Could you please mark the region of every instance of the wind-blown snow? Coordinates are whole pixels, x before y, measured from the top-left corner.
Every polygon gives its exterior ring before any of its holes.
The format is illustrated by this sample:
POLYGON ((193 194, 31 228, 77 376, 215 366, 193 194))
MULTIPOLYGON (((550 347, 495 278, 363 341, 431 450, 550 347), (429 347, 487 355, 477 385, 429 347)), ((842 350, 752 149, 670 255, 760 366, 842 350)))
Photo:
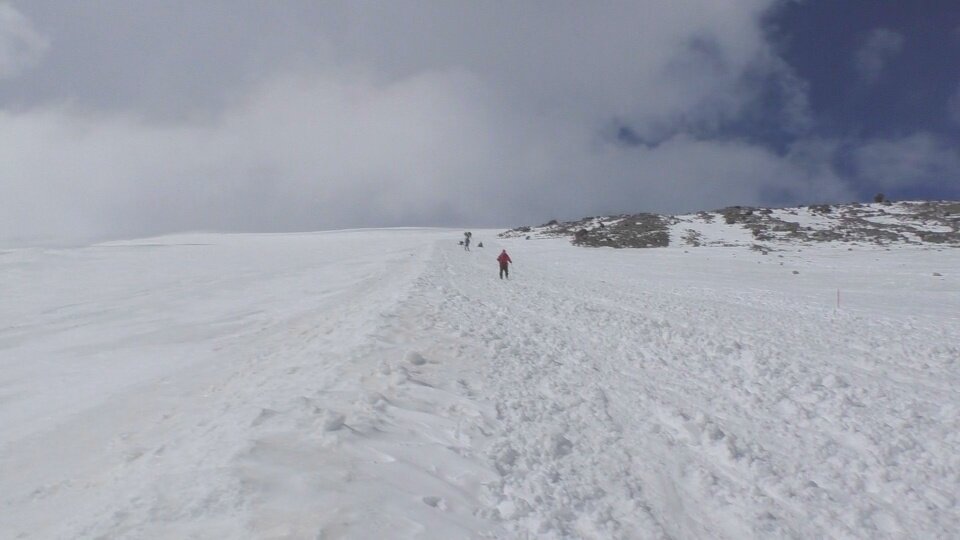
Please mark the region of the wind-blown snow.
POLYGON ((388 538, 539 537, 549 538, 952 537, 960 526, 960 250, 912 246, 840 248, 826 244, 764 254, 744 248, 582 249, 561 240, 497 240, 493 231, 474 231, 486 247, 467 252, 457 245, 459 230, 410 229, 279 235, 189 235, 59 250, 0 251, 0 536, 14 538, 388 538), (515 262, 509 280, 498 280, 494 257, 505 246, 515 262))

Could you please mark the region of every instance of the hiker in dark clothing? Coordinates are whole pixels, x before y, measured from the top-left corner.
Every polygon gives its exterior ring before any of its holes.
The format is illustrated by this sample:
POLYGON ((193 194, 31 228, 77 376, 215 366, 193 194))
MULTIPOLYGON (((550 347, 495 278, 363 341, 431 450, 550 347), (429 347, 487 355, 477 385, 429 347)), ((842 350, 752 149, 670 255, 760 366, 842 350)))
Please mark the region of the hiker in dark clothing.
POLYGON ((503 279, 505 275, 509 280, 509 269, 508 265, 512 263, 512 261, 510 257, 504 248, 496 260, 499 262, 500 275, 500 279, 503 279))

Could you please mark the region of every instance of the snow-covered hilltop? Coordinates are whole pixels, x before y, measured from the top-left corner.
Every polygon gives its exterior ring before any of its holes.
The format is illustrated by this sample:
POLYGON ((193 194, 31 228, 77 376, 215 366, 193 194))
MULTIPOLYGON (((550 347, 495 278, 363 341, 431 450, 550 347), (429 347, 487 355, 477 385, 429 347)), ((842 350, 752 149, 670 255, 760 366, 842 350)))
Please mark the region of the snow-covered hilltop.
POLYGON ((936 201, 913 201, 892 203, 820 205, 773 209, 735 206, 709 212, 675 216, 644 214, 592 217, 570 222, 552 222, 536 227, 519 227, 500 234, 504 238, 527 237, 570 237, 576 245, 596 247, 603 246, 622 248, 634 247, 699 246, 748 246, 758 250, 769 251, 785 244, 828 242, 887 245, 892 244, 937 245, 960 247, 960 202, 936 201))

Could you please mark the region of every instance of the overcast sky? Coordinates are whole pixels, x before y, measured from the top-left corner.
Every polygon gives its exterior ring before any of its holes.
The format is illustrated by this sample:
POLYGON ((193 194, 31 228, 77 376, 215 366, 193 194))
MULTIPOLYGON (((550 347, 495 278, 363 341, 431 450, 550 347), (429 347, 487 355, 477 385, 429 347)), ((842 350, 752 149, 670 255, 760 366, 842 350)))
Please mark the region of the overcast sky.
POLYGON ((101 0, 93 3, 56 0, 0 0, 0 244, 55 240, 120 238, 190 230, 283 231, 366 226, 439 225, 504 227, 605 213, 694 211, 736 204, 787 204, 865 200, 880 190, 895 198, 960 198, 960 3, 953 0, 915 2, 847 1, 699 0, 604 2, 329 2, 237 0, 101 0))

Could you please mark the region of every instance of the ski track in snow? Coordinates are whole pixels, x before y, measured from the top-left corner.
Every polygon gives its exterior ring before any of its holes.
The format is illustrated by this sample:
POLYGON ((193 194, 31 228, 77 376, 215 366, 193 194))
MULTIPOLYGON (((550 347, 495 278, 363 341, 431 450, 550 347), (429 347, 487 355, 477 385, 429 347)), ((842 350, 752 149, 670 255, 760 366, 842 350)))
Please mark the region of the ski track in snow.
POLYGON ((623 250, 575 248, 560 240, 494 240, 492 230, 474 235, 488 246, 467 253, 456 245, 456 230, 386 230, 297 235, 195 235, 65 250, 16 250, 0 259, 0 282, 11 301, 0 312, 0 537, 16 538, 949 538, 960 529, 960 318, 960 281, 948 270, 960 267, 957 250, 805 247, 796 253, 765 255, 738 248, 623 250), (498 280, 494 256, 506 246, 516 262, 510 280, 498 280))

